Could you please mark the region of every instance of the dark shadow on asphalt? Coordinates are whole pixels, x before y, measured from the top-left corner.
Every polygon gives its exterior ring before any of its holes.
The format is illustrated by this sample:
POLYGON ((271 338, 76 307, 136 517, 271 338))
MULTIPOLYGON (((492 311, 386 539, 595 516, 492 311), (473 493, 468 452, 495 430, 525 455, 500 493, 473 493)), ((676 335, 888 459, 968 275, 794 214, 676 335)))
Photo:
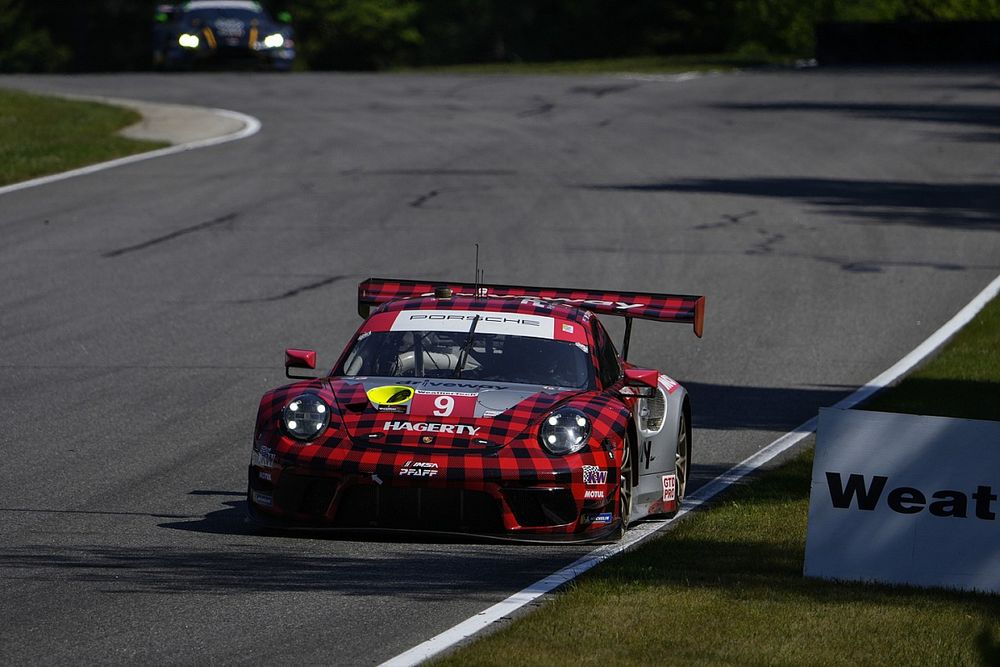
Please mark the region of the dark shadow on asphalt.
MULTIPOLYGON (((332 591, 344 595, 367 597, 388 596, 415 599, 440 599, 442 595, 468 596, 472 590, 476 596, 506 593, 553 572, 587 551, 588 547, 522 548, 515 553, 505 546, 465 548, 459 545, 438 546, 409 543, 393 547, 341 549, 339 545, 291 539, 249 541, 234 534, 230 544, 199 548, 166 543, 154 546, 118 545, 49 546, 43 545, 0 547, 0 567, 8 576, 45 581, 71 581, 97 584, 107 594, 152 593, 189 595, 193 593, 215 595, 252 592, 332 591)), ((243 512, 229 502, 225 512, 243 512)))
MULTIPOLYGON (((1000 188, 993 182, 967 183, 931 183, 812 178, 762 178, 739 179, 689 179, 670 181, 586 185, 586 189, 631 192, 655 193, 666 192, 726 194, 799 200, 819 208, 822 213, 851 220, 991 231, 1000 230, 1000 188)), ((728 112, 759 112, 840 113, 868 119, 925 123, 951 140, 977 142, 1000 140, 1000 105, 976 104, 911 103, 904 104, 789 101, 764 103, 720 104, 713 107, 728 112)))
POLYGON ((701 193, 798 200, 818 208, 823 214, 862 222, 872 222, 969 230, 1000 231, 1000 187, 995 183, 963 183, 951 184, 912 182, 872 181, 819 178, 785 178, 761 177, 737 179, 690 179, 640 183, 594 184, 582 187, 593 190, 644 193, 701 193))
MULTIPOLYGON (((471 535, 464 535, 411 531, 309 530, 305 529, 283 530, 257 526, 248 520, 245 499, 224 502, 225 508, 207 514, 202 517, 185 517, 191 520, 162 523, 158 527, 211 534, 268 536, 307 539, 323 539, 337 541, 356 541, 407 544, 467 544, 471 545, 517 543, 486 539, 471 535)), ((223 491, 191 491, 192 495, 245 496, 245 492, 223 491)))
POLYGON ((792 101, 790 102, 746 103, 741 104, 733 103, 714 105, 716 109, 734 111, 767 112, 811 112, 844 113, 868 119, 895 121, 909 121, 970 126, 989 129, 1000 128, 1000 106, 994 105, 926 103, 913 104, 817 102, 792 101))
POLYGON ((722 385, 684 381, 684 387, 688 390, 692 404, 692 423, 695 428, 730 430, 760 430, 785 432, 816 416, 820 407, 827 407, 836 403, 854 391, 855 387, 838 386, 807 388, 761 387, 722 385))

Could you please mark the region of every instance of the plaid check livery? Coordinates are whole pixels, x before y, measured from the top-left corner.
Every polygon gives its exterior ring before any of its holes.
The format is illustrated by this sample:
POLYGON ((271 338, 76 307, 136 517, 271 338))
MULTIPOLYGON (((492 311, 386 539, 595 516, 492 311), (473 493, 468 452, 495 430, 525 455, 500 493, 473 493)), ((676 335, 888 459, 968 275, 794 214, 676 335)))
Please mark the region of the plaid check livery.
POLYGON ((514 298, 518 297, 537 298, 553 303, 566 303, 595 313, 668 322, 691 323, 697 336, 702 337, 704 314, 704 296, 632 292, 617 292, 541 287, 439 282, 369 278, 358 285, 359 315, 366 317, 371 307, 399 299, 433 295, 437 288, 448 288, 457 296, 514 298))
MULTIPOLYGON (((624 531, 621 498, 626 447, 636 442, 635 397, 623 393, 624 376, 606 384, 598 372, 589 386, 576 389, 448 378, 358 376, 343 372, 344 361, 355 343, 374 332, 389 331, 400 314, 413 311, 538 315, 555 321, 554 336, 562 336, 588 352, 584 358, 596 367, 600 364, 589 311, 599 309, 547 298, 548 288, 504 288, 502 296, 463 295, 469 286, 453 283, 453 298, 418 296, 435 290, 432 283, 367 280, 359 288, 359 304, 379 307, 362 325, 329 376, 303 380, 266 392, 259 405, 249 469, 248 508, 251 518, 263 525, 317 529, 389 529, 463 533, 528 541, 616 539, 624 531), (590 427, 587 441, 580 451, 562 455, 550 452, 539 440, 542 422, 559 410, 583 416, 590 427), (293 437, 282 411, 301 396, 317 397, 328 410, 328 423, 310 440, 293 437), (505 397, 503 409, 448 412, 458 399, 473 407, 489 395, 505 397), (370 390, 409 388, 397 406, 375 403, 370 390), (415 396, 428 396, 429 410, 418 410, 415 396), (520 289, 528 299, 508 298, 520 289)), ((654 311, 664 320, 669 299, 670 318, 695 320, 694 297, 659 297, 631 315, 654 311)), ((560 290, 569 299, 635 302, 639 293, 617 294, 560 290)))

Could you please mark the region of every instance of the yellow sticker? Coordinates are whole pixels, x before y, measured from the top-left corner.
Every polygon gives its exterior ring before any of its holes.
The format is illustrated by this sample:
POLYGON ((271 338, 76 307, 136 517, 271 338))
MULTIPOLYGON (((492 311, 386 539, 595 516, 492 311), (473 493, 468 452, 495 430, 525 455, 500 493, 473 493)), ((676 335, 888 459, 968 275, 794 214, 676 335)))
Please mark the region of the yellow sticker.
POLYGON ((393 385, 372 388, 366 392, 370 401, 376 405, 400 405, 410 401, 414 394, 414 388, 407 386, 393 385))

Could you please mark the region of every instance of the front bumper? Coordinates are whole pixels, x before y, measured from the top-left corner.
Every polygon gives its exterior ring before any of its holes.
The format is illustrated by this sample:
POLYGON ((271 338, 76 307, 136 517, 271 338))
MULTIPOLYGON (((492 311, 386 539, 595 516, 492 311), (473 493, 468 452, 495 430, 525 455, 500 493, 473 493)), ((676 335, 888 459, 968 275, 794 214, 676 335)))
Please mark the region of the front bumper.
POLYGON ((166 53, 166 65, 173 67, 191 68, 240 65, 253 66, 264 66, 285 71, 292 67, 296 54, 294 49, 283 48, 267 49, 253 49, 245 46, 231 47, 186 49, 175 45, 166 53))
MULTIPOLYGON (((248 469, 248 511, 254 522, 271 527, 317 530, 391 530, 459 534, 523 541, 596 541, 617 535, 620 522, 616 504, 618 472, 606 455, 597 451, 608 474, 600 483, 583 477, 583 464, 574 467, 572 459, 556 470, 497 461, 485 469, 480 456, 447 454, 420 455, 422 468, 413 468, 414 453, 399 453, 399 461, 369 466, 304 465, 293 457, 279 457, 267 448, 265 457, 256 452, 248 469), (436 472, 426 476, 402 475, 403 471, 436 472)), ((517 458, 509 451, 498 455, 517 458)), ((593 462, 595 453, 586 460, 593 462)))

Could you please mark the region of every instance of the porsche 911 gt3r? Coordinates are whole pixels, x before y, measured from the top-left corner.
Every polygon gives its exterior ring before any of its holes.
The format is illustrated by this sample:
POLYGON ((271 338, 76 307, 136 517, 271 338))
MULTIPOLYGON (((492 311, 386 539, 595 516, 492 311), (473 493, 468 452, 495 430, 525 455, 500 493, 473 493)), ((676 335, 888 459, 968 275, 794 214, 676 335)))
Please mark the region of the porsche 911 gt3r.
POLYGON ((588 541, 618 539, 633 520, 676 512, 685 493, 691 458, 691 407, 684 387, 660 371, 639 368, 625 361, 632 318, 690 323, 701 336, 705 297, 629 292, 618 293, 533 287, 370 279, 359 284, 359 313, 366 318, 328 375, 317 377, 292 376, 292 369, 317 367, 315 351, 287 349, 285 374, 300 381, 267 392, 261 400, 254 432, 247 500, 249 515, 258 524, 289 528, 426 530, 533 541, 550 540, 588 541), (624 353, 620 355, 595 313, 626 317, 624 353))

